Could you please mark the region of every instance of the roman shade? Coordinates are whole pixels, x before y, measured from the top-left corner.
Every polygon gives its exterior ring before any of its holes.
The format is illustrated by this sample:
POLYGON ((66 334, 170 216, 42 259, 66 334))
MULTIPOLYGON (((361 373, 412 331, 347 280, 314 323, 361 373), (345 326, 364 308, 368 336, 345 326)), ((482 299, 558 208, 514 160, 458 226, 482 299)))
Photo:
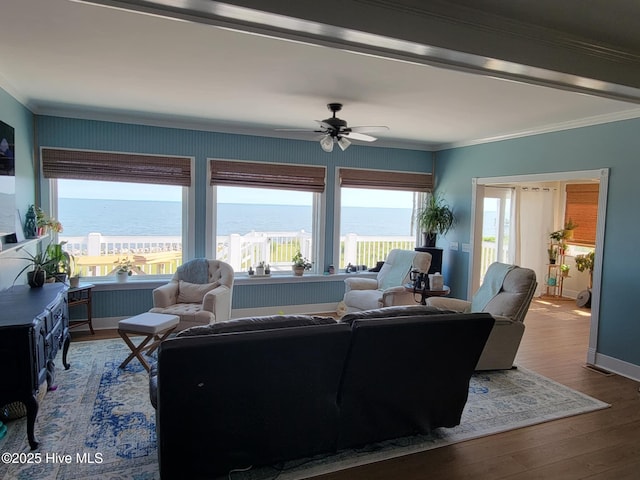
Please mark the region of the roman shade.
POLYGON ((340 187, 361 188, 373 188, 399 190, 417 192, 427 192, 432 190, 433 186, 433 175, 429 173, 399 172, 393 171, 360 169, 344 168, 339 168, 340 187))
POLYGON ((43 174, 44 178, 54 178, 85 180, 111 181, 137 183, 187 186, 191 186, 191 158, 183 157, 121 153, 102 151, 89 151, 47 148, 43 148, 41 153, 43 174))
POLYGON ((598 208, 599 183, 589 183, 587 184, 566 184, 565 225, 570 219, 577 225, 573 232, 573 238, 568 240, 568 243, 587 246, 595 246, 598 208))
POLYGON ((312 192, 320 193, 324 191, 325 185, 325 167, 304 165, 225 160, 211 160, 211 185, 264 188, 271 188, 312 192))

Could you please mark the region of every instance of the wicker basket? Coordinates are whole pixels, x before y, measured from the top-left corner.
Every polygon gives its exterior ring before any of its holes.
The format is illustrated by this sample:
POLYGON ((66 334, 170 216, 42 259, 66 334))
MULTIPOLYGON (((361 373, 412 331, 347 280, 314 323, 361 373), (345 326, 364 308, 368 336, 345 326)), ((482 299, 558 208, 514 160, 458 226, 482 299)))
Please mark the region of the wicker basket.
MULTIPOLYGON (((6 422, 6 421, 18 419, 27 416, 27 410, 25 405, 23 402, 17 401, 0 407, 0 421, 6 422)), ((47 391, 47 387, 46 382, 40 385, 37 395, 38 404, 42 401, 47 391)))

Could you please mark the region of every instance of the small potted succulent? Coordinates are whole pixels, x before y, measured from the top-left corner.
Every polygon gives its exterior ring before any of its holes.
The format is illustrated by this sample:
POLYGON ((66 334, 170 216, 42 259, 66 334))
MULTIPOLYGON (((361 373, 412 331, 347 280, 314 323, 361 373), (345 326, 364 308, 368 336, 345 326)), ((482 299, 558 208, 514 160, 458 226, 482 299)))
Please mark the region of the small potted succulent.
POLYGON ((292 268, 296 276, 302 276, 305 270, 310 270, 312 267, 312 263, 306 258, 302 254, 299 249, 292 259, 293 264, 292 268))

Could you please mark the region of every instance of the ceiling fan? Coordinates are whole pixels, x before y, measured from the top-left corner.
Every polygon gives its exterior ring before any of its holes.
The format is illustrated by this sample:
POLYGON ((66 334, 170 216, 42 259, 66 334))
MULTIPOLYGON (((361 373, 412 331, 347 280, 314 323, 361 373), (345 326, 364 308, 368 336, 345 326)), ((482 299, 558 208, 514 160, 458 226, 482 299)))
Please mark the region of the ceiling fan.
MULTIPOLYGON (((351 140, 370 142, 377 140, 377 138, 367 134, 380 131, 389 130, 388 126, 364 126, 348 127, 346 120, 336 117, 336 112, 340 111, 343 105, 340 103, 330 103, 326 106, 333 114, 333 116, 322 121, 316 120, 320 128, 311 131, 322 134, 319 141, 322 148, 325 152, 331 152, 336 142, 344 152, 351 144, 351 140)), ((280 129, 291 131, 310 131, 301 129, 280 129)))

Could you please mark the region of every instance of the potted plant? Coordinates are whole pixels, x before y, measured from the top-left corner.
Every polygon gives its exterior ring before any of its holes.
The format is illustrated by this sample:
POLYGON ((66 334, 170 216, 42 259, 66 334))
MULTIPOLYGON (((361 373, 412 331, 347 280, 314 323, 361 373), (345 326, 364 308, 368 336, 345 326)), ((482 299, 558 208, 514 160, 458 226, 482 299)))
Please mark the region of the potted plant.
POLYGON ((589 281, 588 288, 591 289, 593 280, 594 257, 594 253, 593 251, 589 253, 577 255, 575 258, 576 267, 580 273, 586 270, 589 272, 589 281))
POLYGON ((565 224, 564 228, 565 236, 564 234, 564 239, 572 239, 573 237, 573 231, 578 225, 574 223, 572 219, 570 217, 569 219, 565 224))
POLYGON ((29 262, 16 276, 14 279, 14 283, 20 276, 24 272, 30 268, 33 269, 27 272, 27 280, 30 287, 35 288, 42 287, 46 280, 46 270, 49 268, 50 260, 47 254, 47 250, 45 249, 35 254, 25 251, 27 257, 19 258, 29 262))
POLYGON ((127 281, 128 277, 133 274, 133 269, 134 265, 132 261, 128 257, 124 257, 115 261, 116 267, 115 271, 117 280, 119 283, 123 283, 127 281))
POLYGON ((68 276, 70 276, 71 268, 72 256, 61 247, 67 242, 62 242, 60 243, 51 243, 47 246, 46 251, 49 261, 46 267, 47 279, 53 281, 66 282, 68 276))
POLYGON ((418 212, 417 221, 423 231, 424 245, 428 247, 434 247, 436 240, 438 234, 442 235, 446 234, 455 223, 455 217, 452 211, 441 195, 430 194, 427 199, 422 209, 418 212))
POLYGON ((550 264, 555 265, 557 257, 558 251, 553 244, 548 248, 548 252, 549 262, 550 264))
POLYGON ((562 264, 560 267, 560 270, 563 277, 568 277, 570 269, 570 266, 566 264, 562 264))
POLYGON ((63 231, 63 227, 61 222, 50 216, 39 207, 37 205, 35 208, 36 219, 36 223, 38 230, 38 236, 46 235, 47 229, 49 229, 54 232, 59 233, 63 231))
POLYGON ((302 255, 299 249, 292 259, 293 263, 292 268, 296 276, 302 276, 305 270, 310 270, 312 267, 312 263, 302 255))

